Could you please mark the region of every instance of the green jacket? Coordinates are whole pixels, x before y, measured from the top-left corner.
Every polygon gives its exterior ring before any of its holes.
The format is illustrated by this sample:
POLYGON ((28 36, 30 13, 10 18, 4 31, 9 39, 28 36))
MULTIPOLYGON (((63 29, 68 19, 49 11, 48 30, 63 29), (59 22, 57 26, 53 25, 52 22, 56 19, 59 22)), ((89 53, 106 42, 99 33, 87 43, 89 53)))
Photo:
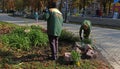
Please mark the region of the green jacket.
POLYGON ((80 37, 82 37, 82 29, 84 31, 83 36, 85 38, 89 38, 89 37, 91 30, 91 26, 92 28, 91 23, 89 20, 84 20, 82 24, 81 25, 79 32, 80 37), (84 25, 86 25, 84 24, 88 25, 88 29, 86 31, 83 26, 84 25))
POLYGON ((47 31, 48 35, 59 36, 60 36, 62 29, 63 19, 62 14, 59 10, 55 8, 51 8, 51 10, 50 8, 48 12, 44 14, 44 19, 47 20, 47 31))

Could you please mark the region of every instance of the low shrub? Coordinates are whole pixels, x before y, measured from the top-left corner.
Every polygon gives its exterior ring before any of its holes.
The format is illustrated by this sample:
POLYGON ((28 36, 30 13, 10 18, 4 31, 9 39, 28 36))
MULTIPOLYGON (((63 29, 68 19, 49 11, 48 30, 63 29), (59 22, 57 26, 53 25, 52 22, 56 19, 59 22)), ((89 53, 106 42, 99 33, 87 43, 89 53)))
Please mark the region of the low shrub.
POLYGON ((75 63, 79 61, 80 61, 81 57, 80 59, 81 55, 81 54, 74 50, 72 50, 71 53, 72 58, 75 63))
POLYGON ((17 28, 10 33, 9 34, 1 35, 0 37, 3 44, 11 47, 14 47, 25 50, 29 50, 32 46, 47 46, 48 38, 46 34, 41 31, 41 30, 36 28, 32 28, 28 27, 29 28, 25 27, 19 27, 21 28, 17 28))
POLYGON ((28 36, 30 40, 32 46, 42 46, 42 45, 46 46, 48 41, 48 38, 46 34, 44 33, 41 32, 43 31, 37 30, 32 29, 28 34, 28 36))
POLYGON ((92 39, 83 39, 82 42, 84 42, 86 44, 92 44, 92 39))
POLYGON ((63 29, 59 40, 62 41, 69 43, 74 43, 76 41, 80 41, 80 39, 76 36, 74 36, 74 34, 68 31, 64 30, 63 29))

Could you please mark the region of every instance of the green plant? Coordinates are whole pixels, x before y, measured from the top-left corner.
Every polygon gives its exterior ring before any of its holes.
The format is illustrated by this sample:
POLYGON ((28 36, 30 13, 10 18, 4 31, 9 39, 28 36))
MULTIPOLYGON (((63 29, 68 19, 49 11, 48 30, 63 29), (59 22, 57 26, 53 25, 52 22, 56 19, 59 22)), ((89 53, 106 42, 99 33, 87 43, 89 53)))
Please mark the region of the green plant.
POLYGON ((3 35, 0 36, 2 43, 6 45, 11 47, 15 47, 19 49, 28 50, 33 46, 46 46, 48 41, 47 34, 43 33, 40 29, 36 28, 24 27, 20 27, 15 29, 14 29, 11 33, 3 35))
POLYGON ((83 39, 82 42, 86 44, 92 44, 92 39, 83 39))
POLYGON ((43 28, 40 26, 31 25, 31 27, 30 25, 31 29, 38 29, 36 30, 41 29, 43 28))
POLYGON ((81 55, 81 54, 74 50, 72 50, 71 53, 72 58, 75 64, 80 61, 81 57, 80 59, 81 55))
POLYGON ((79 41, 79 39, 76 35, 75 37, 74 34, 68 31, 64 30, 62 30, 61 35, 59 40, 62 41, 70 43, 74 43, 75 41, 79 41))
POLYGON ((7 35, 5 34, 6 35, 1 35, 0 38, 0 42, 2 42, 6 47, 9 43, 9 39, 7 35))
POLYGON ((43 34, 42 31, 38 30, 31 30, 28 34, 28 36, 30 40, 32 46, 40 46, 45 45, 46 47, 48 40, 47 36, 44 32, 43 34))
POLYGON ((30 42, 28 37, 20 36, 17 34, 8 34, 10 35, 5 35, 1 36, 2 38, 2 40, 3 44, 11 47, 15 47, 21 49, 27 50, 30 49, 30 42))

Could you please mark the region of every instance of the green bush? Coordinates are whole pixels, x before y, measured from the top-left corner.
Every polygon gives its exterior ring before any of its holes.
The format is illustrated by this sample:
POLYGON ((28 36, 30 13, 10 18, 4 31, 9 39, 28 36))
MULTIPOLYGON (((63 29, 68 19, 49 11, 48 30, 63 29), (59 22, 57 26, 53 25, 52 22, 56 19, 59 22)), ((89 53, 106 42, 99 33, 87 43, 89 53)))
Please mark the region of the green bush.
POLYGON ((15 47, 19 49, 28 50, 30 49, 30 42, 29 37, 26 37, 22 35, 23 36, 21 36, 17 34, 11 34, 9 37, 9 44, 11 47, 15 47))
POLYGON ((30 25, 31 29, 38 29, 36 30, 41 29, 43 28, 40 26, 31 25, 31 27, 30 25))
POLYGON ((0 43, 1 41, 4 45, 8 46, 6 45, 9 44, 9 40, 8 35, 4 34, 6 35, 1 35, 0 38, 0 43))
POLYGON ((46 34, 45 33, 41 33, 43 32, 39 30, 33 30, 35 29, 31 30, 28 34, 30 41, 32 46, 40 46, 45 45, 46 47, 48 40, 48 38, 46 34))
POLYGON ((92 39, 83 39, 82 42, 84 42, 86 44, 92 44, 92 39))
POLYGON ((81 57, 81 54, 74 50, 71 51, 71 56, 74 62, 75 63, 79 61, 80 61, 81 57))
POLYGON ((10 33, 5 35, 1 35, 0 37, 3 44, 8 45, 6 46, 14 47, 25 50, 29 50, 32 46, 46 46, 48 41, 48 39, 47 35, 40 30, 41 29, 36 29, 35 27, 35 29, 28 27, 29 28, 25 27, 20 27, 22 28, 17 28, 10 33))
POLYGON ((62 41, 70 43, 74 43, 76 41, 80 41, 80 39, 76 36, 74 36, 74 34, 65 30, 62 30, 62 32, 59 40, 62 41))

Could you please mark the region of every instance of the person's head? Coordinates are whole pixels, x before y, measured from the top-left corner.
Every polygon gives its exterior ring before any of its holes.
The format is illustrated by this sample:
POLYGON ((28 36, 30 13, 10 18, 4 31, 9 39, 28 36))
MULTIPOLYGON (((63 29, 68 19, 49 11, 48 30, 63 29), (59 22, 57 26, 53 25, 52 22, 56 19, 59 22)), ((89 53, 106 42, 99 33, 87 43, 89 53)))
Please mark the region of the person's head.
POLYGON ((86 31, 88 29, 88 25, 86 24, 84 24, 83 27, 86 31))
POLYGON ((82 23, 82 27, 83 25, 84 30, 86 30, 92 27, 89 26, 91 26, 91 22, 88 20, 84 20, 82 23))
POLYGON ((57 8, 56 2, 48 2, 48 8, 57 8))

